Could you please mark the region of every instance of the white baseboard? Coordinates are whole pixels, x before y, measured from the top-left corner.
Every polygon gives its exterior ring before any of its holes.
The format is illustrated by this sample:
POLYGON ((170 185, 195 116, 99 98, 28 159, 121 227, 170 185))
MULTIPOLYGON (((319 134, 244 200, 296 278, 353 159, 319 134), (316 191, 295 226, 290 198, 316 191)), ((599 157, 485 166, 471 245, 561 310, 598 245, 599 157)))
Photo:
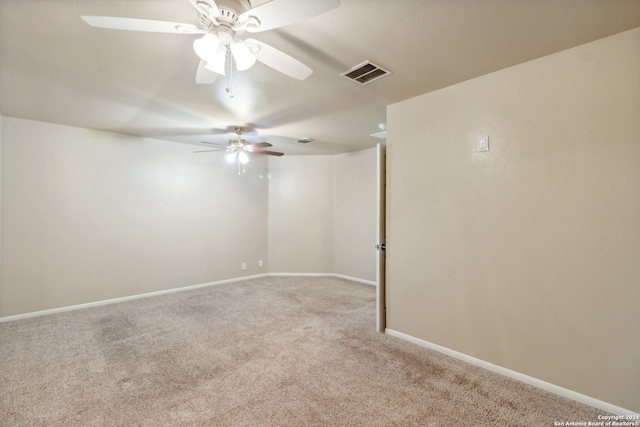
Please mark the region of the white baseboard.
POLYGON ((247 280, 255 278, 265 277, 268 274, 259 274, 257 275, 245 276, 241 277, 200 284, 187 286, 152 292, 98 301, 69 306, 26 313, 15 315, 0 317, 0 323, 58 313, 99 306, 138 299, 197 289, 207 287, 247 280))
POLYGON ((377 286, 377 283, 374 281, 362 279, 350 276, 348 276, 340 274, 331 274, 331 276, 344 279, 361 283, 374 286, 377 286))
POLYGON ((399 338, 444 354, 502 375, 534 386, 544 390, 570 399, 602 410, 617 415, 637 415, 637 413, 579 393, 547 382, 488 362, 424 340, 390 329, 386 329, 385 333, 394 337, 399 338))
POLYGON ((0 317, 0 323, 24 319, 69 311, 105 305, 138 299, 191 290, 252 279, 256 278, 272 276, 312 276, 337 277, 367 284, 374 285, 376 283, 362 279, 331 273, 262 273, 264 274, 253 275, 188 286, 122 297, 69 306, 26 313, 15 315, 0 317))
POLYGON ((267 273, 267 276, 274 277, 280 276, 287 277, 295 277, 297 276, 302 277, 324 277, 333 275, 330 273, 297 273, 278 272, 274 273, 267 273))
POLYGON ((333 277, 340 278, 361 283, 369 285, 376 286, 376 282, 368 280, 340 274, 332 273, 268 273, 267 276, 271 276, 275 277, 279 276, 292 277, 298 276, 305 277, 333 277))

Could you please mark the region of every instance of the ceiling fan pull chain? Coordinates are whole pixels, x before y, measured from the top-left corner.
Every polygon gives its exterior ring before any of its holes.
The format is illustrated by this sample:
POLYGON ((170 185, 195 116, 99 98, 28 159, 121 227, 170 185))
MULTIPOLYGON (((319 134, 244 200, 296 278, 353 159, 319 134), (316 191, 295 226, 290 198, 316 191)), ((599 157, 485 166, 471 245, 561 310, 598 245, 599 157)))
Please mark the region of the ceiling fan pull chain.
POLYGON ((226 69, 227 83, 226 92, 228 93, 230 98, 233 98, 234 96, 232 89, 233 66, 232 58, 230 54, 230 50, 228 46, 227 45, 226 55, 225 66, 227 70, 226 69))

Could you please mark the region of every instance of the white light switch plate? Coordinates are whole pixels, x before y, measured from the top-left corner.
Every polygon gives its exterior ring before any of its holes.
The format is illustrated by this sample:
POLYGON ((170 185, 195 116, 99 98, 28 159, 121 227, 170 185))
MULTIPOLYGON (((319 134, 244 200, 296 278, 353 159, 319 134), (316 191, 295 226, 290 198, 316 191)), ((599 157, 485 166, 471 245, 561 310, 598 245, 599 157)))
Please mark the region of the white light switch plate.
POLYGON ((489 151, 489 137, 487 136, 483 136, 478 139, 477 144, 477 150, 478 152, 489 151))

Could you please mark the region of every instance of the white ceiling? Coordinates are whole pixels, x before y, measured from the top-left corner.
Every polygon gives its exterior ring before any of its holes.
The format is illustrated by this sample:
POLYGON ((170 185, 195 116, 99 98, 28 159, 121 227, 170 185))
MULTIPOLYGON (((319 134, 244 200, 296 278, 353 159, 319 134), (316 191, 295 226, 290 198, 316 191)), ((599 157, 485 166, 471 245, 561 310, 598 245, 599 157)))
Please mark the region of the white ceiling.
MULTIPOLYGON (((385 120, 386 105, 546 55, 640 26, 640 0, 341 0, 341 6, 317 17, 278 29, 252 35, 309 65, 315 72, 305 82, 292 79, 258 63, 248 71, 234 73, 234 98, 228 98, 223 77, 211 85, 196 85, 194 79, 199 60, 191 47, 196 36, 122 31, 92 28, 80 19, 80 15, 102 15, 163 20, 197 24, 197 14, 187 0, 0 0, 0 111, 1 115, 196 144, 203 140, 226 143, 234 126, 239 125, 254 129, 247 139, 271 142, 276 150, 290 154, 331 154, 372 147, 380 140, 370 137, 385 120), (338 75, 368 58, 394 74, 362 87, 338 75), (294 142, 301 137, 313 137, 319 141, 305 145, 294 142)), ((254 6, 265 0, 254 0, 254 6)))

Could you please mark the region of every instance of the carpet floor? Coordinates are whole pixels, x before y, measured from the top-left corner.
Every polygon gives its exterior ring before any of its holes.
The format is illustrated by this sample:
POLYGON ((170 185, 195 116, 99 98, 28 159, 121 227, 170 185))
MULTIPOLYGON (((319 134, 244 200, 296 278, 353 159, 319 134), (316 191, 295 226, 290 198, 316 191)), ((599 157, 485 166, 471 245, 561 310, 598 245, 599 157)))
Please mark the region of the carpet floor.
POLYGON ((21 320, 0 323, 0 425, 5 426, 553 426, 555 422, 595 421, 603 412, 404 341, 375 331, 375 287, 336 278, 318 277, 267 277, 21 320))

